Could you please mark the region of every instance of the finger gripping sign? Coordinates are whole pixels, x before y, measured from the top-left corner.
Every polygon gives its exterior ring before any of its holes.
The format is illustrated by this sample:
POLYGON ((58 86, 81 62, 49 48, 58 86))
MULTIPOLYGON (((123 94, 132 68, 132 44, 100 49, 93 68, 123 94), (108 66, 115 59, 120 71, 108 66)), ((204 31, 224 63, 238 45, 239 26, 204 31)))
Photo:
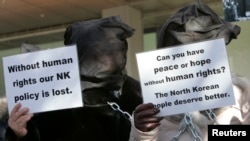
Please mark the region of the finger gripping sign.
POLYGON ((162 111, 156 116, 164 116, 182 113, 221 107, 235 104, 235 100, 234 96, 230 70, 228 62, 224 39, 217 39, 200 42, 178 46, 170 48, 161 49, 153 51, 138 53, 136 55, 137 62, 142 90, 144 103, 152 102, 154 105, 162 111))
POLYGON ((66 47, 60 47, 52 49, 45 50, 16 55, 5 57, 3 57, 3 63, 5 84, 6 94, 8 102, 8 109, 10 113, 13 108, 17 103, 21 103, 23 107, 28 107, 31 113, 35 113, 63 109, 78 107, 82 107, 83 106, 79 73, 79 66, 76 46, 68 46, 66 47))

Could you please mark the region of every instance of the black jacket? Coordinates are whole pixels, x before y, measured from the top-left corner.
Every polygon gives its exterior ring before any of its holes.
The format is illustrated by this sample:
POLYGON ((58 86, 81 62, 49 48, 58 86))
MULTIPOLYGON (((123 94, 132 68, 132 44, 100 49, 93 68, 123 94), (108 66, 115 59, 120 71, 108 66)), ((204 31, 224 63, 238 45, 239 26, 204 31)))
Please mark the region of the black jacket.
MULTIPOLYGON (((28 135, 20 140, 22 141, 81 141, 79 140, 86 141, 128 141, 131 126, 130 120, 120 112, 112 109, 110 105, 103 103, 96 105, 86 105, 85 107, 65 110, 61 110, 36 114, 28 123, 28 135)), ((130 77, 125 80, 123 94, 119 99, 114 98, 112 102, 116 102, 120 107, 121 110, 132 114, 133 109, 142 102, 140 95, 140 87, 138 82, 130 77)), ((15 136, 13 132, 8 128, 6 135, 6 141, 15 141, 15 136)), ((104 93, 104 91, 100 90, 94 90, 90 93, 104 93)))

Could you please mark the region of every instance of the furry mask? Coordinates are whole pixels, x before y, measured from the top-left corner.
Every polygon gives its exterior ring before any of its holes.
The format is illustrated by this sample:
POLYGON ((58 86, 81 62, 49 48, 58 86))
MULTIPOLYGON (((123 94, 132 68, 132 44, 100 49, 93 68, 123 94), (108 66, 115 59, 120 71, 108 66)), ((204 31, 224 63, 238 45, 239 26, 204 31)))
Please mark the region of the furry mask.
POLYGON ((123 23, 118 16, 109 17, 101 19, 97 19, 86 21, 78 22, 68 27, 64 35, 64 41, 65 45, 77 44, 78 53, 80 68, 80 72, 83 83, 83 90, 89 89, 96 88, 104 88, 110 90, 118 90, 122 87, 126 73, 125 68, 127 56, 126 54, 128 48, 126 38, 130 37, 134 34, 134 29, 123 23))
POLYGON ((180 9, 171 17, 165 22, 160 31, 159 36, 158 48, 161 48, 171 46, 199 41, 218 38, 224 38, 226 45, 229 44, 232 39, 236 39, 240 32, 240 27, 232 24, 223 20, 206 5, 199 0, 180 9))

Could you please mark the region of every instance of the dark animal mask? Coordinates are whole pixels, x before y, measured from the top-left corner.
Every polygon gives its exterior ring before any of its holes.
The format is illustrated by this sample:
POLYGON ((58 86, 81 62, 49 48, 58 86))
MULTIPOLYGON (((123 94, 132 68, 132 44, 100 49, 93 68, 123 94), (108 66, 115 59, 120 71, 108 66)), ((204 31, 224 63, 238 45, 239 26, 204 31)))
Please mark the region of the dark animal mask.
POLYGON ((122 110, 127 110, 131 113, 135 106, 130 107, 126 98, 127 97, 133 105, 136 98, 133 87, 127 87, 128 85, 129 76, 127 76, 125 68, 127 56, 127 50, 128 48, 126 38, 131 37, 134 31, 134 30, 122 22, 120 18, 116 16, 102 19, 97 19, 86 21, 78 22, 68 27, 64 35, 65 39, 65 45, 77 44, 80 72, 81 77, 84 101, 85 108, 79 109, 81 111, 75 113, 75 117, 81 121, 80 123, 86 127, 86 131, 84 133, 83 129, 78 130, 79 135, 85 134, 84 140, 89 138, 92 136, 96 138, 91 140, 128 140, 130 129, 130 121, 125 118, 122 114, 112 109, 107 103, 107 101, 115 102, 120 106, 122 110), (120 92, 117 97, 116 91, 120 92), (94 134, 90 132, 94 130, 94 134))
POLYGON ((166 22, 163 26, 160 31, 159 37, 158 48, 166 47, 181 44, 190 43, 195 41, 199 41, 216 38, 220 38, 224 37, 226 44, 229 44, 232 39, 236 39, 240 32, 240 27, 236 25, 232 25, 232 24, 223 20, 206 5, 199 0, 196 0, 196 2, 182 8, 178 11, 169 19, 166 22))
POLYGON ((124 82, 126 72, 125 68, 127 56, 126 54, 128 48, 126 38, 130 37, 134 34, 134 29, 130 28, 128 25, 124 24, 118 16, 108 17, 110 18, 97 19, 86 21, 78 22, 68 27, 64 35, 65 41, 64 40, 65 45, 69 45, 76 44, 78 49, 80 72, 82 83, 83 91, 90 89, 97 88, 103 88, 109 90, 120 90, 124 82))

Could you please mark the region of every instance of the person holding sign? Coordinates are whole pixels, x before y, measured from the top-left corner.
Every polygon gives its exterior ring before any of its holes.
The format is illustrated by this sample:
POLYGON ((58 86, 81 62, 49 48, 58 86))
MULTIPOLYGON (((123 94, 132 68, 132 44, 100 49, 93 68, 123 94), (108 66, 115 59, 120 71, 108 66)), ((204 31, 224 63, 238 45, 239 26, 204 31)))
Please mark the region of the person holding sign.
POLYGON ((29 113, 29 109, 18 103, 11 112, 8 122, 9 128, 7 129, 5 138, 9 141, 67 141, 97 141, 101 140, 114 141, 128 141, 131 126, 130 119, 130 115, 136 106, 142 102, 140 87, 139 82, 126 74, 125 66, 127 57, 126 53, 128 48, 126 38, 131 37, 134 31, 132 28, 122 22, 119 16, 115 16, 107 18, 78 22, 68 27, 64 35, 64 44, 67 46, 76 44, 78 52, 79 63, 83 102, 84 107, 62 110, 52 111, 40 113, 29 113))
POLYGON ((250 101, 250 84, 248 80, 244 77, 232 75, 234 87, 234 93, 237 97, 236 105, 213 109, 212 113, 216 115, 216 118, 212 120, 208 117, 206 111, 202 111, 192 112, 190 116, 184 116, 184 114, 181 114, 163 117, 155 117, 160 111, 159 109, 154 107, 155 106, 151 103, 140 104, 134 111, 134 114, 132 122, 132 126, 131 130, 130 141, 168 141, 176 139, 180 141, 184 141, 201 140, 206 141, 208 132, 207 125, 217 124, 221 124, 244 125, 250 125, 250 109, 247 105, 250 101), (187 125, 186 121, 189 121, 192 125, 187 125), (188 126, 193 127, 191 131, 188 126), (192 118, 192 122, 188 120, 192 118))
MULTIPOLYGON (((167 116, 162 117, 158 115, 160 113, 161 109, 157 107, 152 103, 144 103, 137 106, 133 113, 132 120, 131 119, 132 125, 130 136, 130 141, 172 141, 170 140, 186 141, 199 140, 208 141, 208 124, 250 124, 250 110, 249 106, 250 98, 250 82, 245 78, 232 74, 233 88, 236 99, 236 105, 223 107, 210 110, 198 111, 193 112, 167 116)), ((211 39, 222 38, 223 36, 226 45, 230 43, 230 41, 238 36, 240 32, 240 27, 232 25, 231 23, 226 22, 220 18, 207 6, 199 0, 194 3, 182 8, 165 23, 161 29, 159 37, 158 48, 162 48, 201 41, 211 39)), ((165 105, 169 106, 166 102, 165 105)))

